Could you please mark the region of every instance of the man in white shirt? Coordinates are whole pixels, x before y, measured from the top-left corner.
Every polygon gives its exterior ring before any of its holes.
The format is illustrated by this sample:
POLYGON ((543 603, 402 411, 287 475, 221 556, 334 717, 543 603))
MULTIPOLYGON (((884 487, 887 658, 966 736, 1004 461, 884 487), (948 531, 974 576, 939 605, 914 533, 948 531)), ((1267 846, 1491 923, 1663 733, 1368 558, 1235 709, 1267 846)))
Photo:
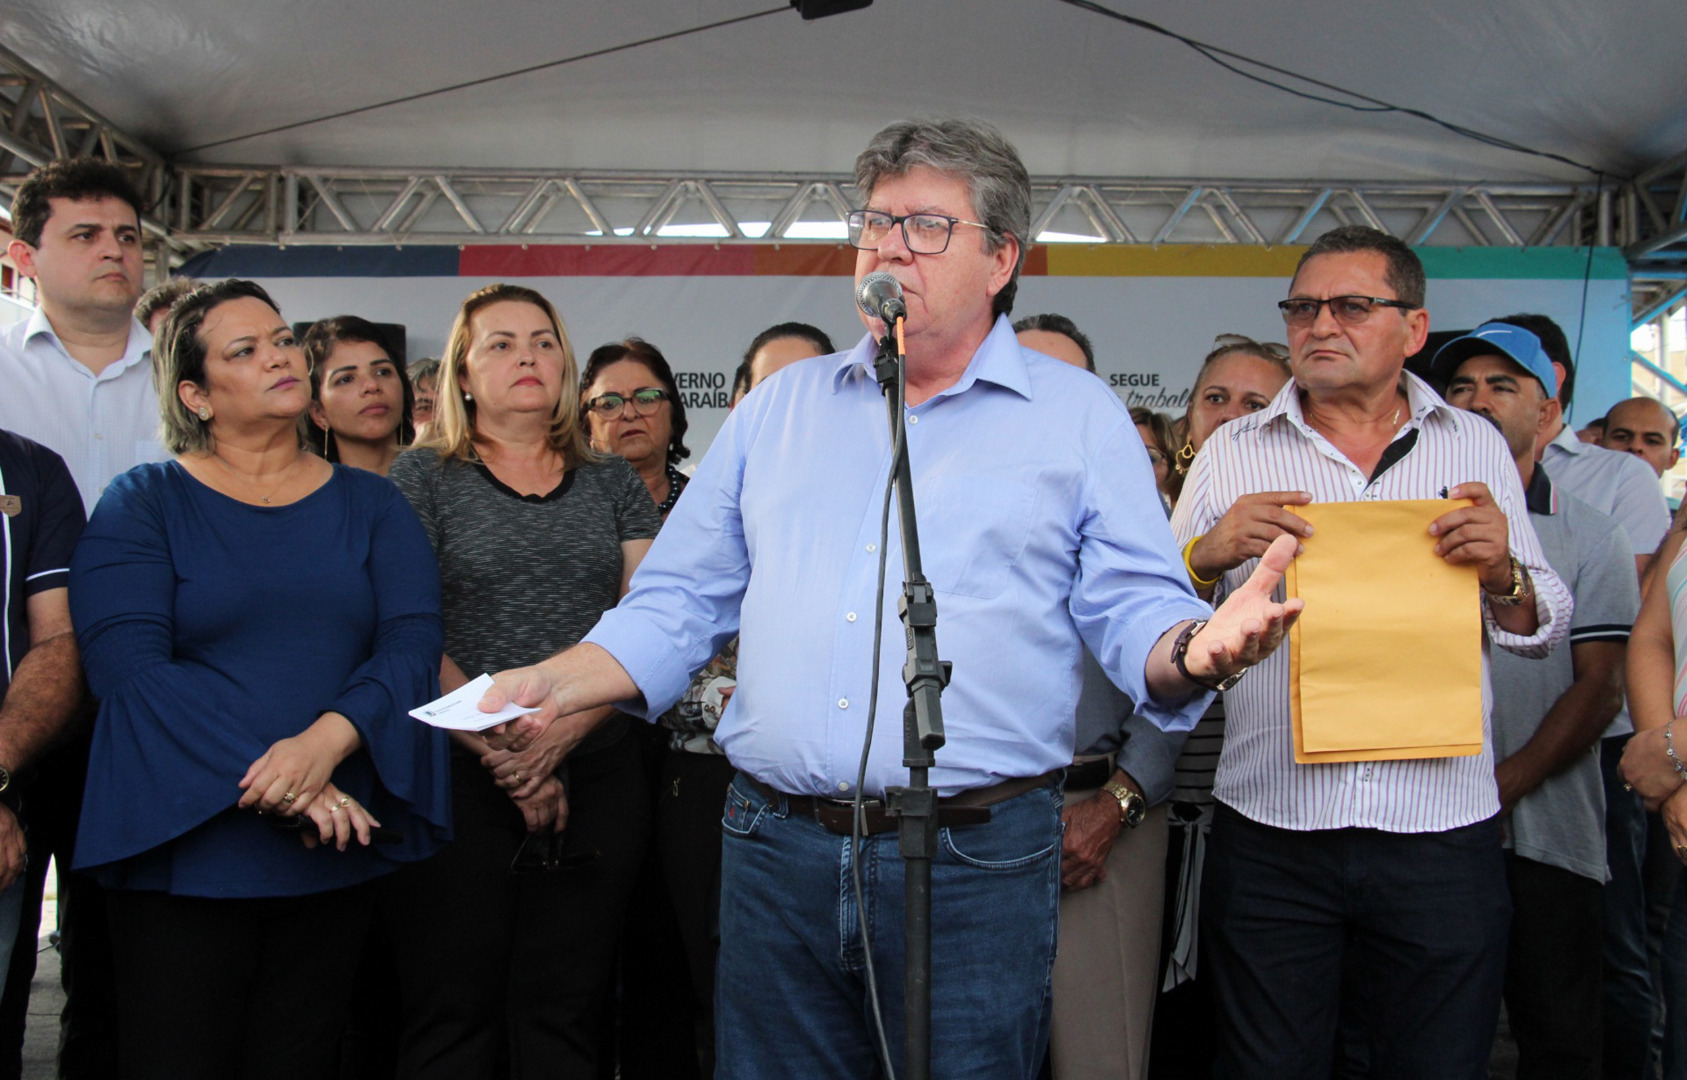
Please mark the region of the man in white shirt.
POLYGON ((158 408, 150 364, 151 334, 132 317, 142 278, 141 200, 120 167, 89 158, 55 161, 35 171, 19 188, 11 209, 14 238, 7 252, 22 273, 36 283, 38 306, 32 316, 0 333, 0 381, 7 387, 0 399, 0 426, 46 445, 64 458, 90 512, 109 480, 137 464, 165 457, 157 436, 158 408))
MULTIPOLYGON (((132 317, 142 281, 141 198, 120 166, 86 158, 55 161, 36 170, 20 185, 13 201, 10 258, 36 285, 38 306, 30 318, 0 332, 0 426, 46 446, 64 458, 89 513, 110 480, 138 464, 167 457, 158 437, 159 408, 152 375, 151 334, 132 317)), ((116 1076, 115 1004, 102 893, 90 878, 60 874, 59 887, 66 1003, 62 1026, 59 1076, 116 1076)), ((25 819, 29 831, 30 869, 20 940, 9 981, 17 992, 6 995, 0 1027, 7 1043, 0 1052, 16 1055, 34 962, 35 929, 49 855, 68 866, 86 767, 86 739, 73 738, 43 758, 25 819)))
MULTIPOLYGON (((1510 917, 1486 693, 1481 752, 1473 756, 1297 764, 1291 727, 1291 659, 1281 651, 1263 661, 1226 694, 1227 727, 1213 792, 1217 803, 1203 876, 1199 963, 1218 995, 1219 1071, 1235 1080, 1285 1080, 1330 1075, 1338 1029, 1363 1028, 1372 1075, 1462 1080, 1483 1079, 1498 1016, 1510 917)), ((1566 637, 1572 602, 1529 524, 1520 477, 1503 439, 1486 420, 1452 408, 1402 366, 1429 332, 1423 265, 1409 247, 1385 233, 1352 225, 1324 234, 1306 251, 1283 303, 1294 376, 1267 408, 1225 423, 1195 458, 1172 521, 1192 576, 1226 590, 1252 570, 1258 545, 1304 525, 1281 508, 1291 491, 1307 502, 1470 499, 1430 524, 1436 556, 1477 570, 1486 637, 1493 645, 1526 655, 1544 655, 1566 637)), ((1487 684, 1488 648, 1482 645, 1483 684, 1487 684)))

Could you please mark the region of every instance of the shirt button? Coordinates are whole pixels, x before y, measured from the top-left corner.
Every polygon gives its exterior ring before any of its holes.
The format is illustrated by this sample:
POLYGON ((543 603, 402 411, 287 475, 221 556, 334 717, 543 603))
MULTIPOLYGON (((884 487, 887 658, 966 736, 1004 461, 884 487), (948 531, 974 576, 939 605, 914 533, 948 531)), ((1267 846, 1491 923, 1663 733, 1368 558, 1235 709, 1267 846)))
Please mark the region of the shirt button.
POLYGON ((876 544, 868 543, 865 550, 869 553, 876 552, 876 544))
POLYGON ((919 419, 917 415, 908 415, 907 422, 911 425, 916 425, 919 419))
POLYGON ((840 698, 838 702, 838 707, 841 709, 847 709, 849 706, 849 702, 847 698, 840 698))
POLYGON ((847 792, 851 786, 847 781, 839 781, 837 784, 837 790, 841 792, 847 792))
POLYGON ((853 612, 848 612, 845 617, 847 622, 854 623, 857 619, 857 614, 853 612))

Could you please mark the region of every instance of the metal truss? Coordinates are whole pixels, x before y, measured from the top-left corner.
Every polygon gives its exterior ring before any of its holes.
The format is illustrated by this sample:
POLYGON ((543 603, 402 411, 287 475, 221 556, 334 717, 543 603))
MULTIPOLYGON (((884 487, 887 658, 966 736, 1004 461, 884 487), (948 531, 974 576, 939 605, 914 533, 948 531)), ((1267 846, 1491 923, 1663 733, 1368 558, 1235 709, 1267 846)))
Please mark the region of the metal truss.
MULTIPOLYGON (((87 156, 102 158, 125 167, 149 205, 156 208, 166 201, 170 175, 166 160, 147 146, 121 130, 5 47, 0 46, 0 194, 9 204, 19 182, 33 169, 57 158, 87 156)), ((143 230, 156 241, 169 241, 169 229, 156 214, 143 215, 143 230)))
POLYGON ((1622 239, 1624 253, 1630 267, 1633 290, 1634 324, 1639 325, 1679 307, 1687 295, 1687 151, 1642 173, 1623 190, 1624 217, 1629 226, 1622 239))
MULTIPOLYGON (((57 157, 95 155, 129 168, 152 211, 143 218, 155 275, 199 250, 232 243, 276 245, 805 243, 843 240, 843 219, 858 198, 847 175, 820 175, 309 167, 211 166, 172 163, 117 127, 9 50, 0 45, 0 198, 9 199, 28 171, 57 157)), ((1034 240, 1099 244, 1294 244, 1340 224, 1368 224, 1417 245, 1523 247, 1588 244, 1621 245, 1632 269, 1635 324, 1667 312, 1687 298, 1687 153, 1682 153, 1618 189, 1586 184, 1341 182, 1043 177, 1034 181, 1034 240)))
MULTIPOLYGON (((791 242, 843 239, 843 218, 858 200, 849 178, 837 175, 687 173, 658 175, 593 171, 423 170, 352 168, 252 168, 179 166, 174 236, 189 243, 368 244, 791 242)), ((1593 185, 1535 184, 1334 183, 1088 178, 1047 178, 1034 181, 1034 238, 1105 244, 1294 244, 1338 224, 1368 223, 1416 244, 1516 247, 1584 243, 1595 234, 1609 235, 1610 201, 1597 199, 1593 185)))

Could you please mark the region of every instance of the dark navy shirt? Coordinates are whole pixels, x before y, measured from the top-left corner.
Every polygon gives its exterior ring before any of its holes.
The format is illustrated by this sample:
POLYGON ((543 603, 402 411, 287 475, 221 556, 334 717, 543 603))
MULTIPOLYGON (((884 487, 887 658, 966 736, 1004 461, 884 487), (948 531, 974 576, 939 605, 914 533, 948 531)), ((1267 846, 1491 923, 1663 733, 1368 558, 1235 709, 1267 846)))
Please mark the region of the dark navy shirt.
POLYGON ((242 897, 299 895, 352 885, 436 850, 449 832, 448 755, 444 733, 409 718, 407 711, 435 697, 442 644, 438 569, 420 523, 396 488, 381 476, 338 465, 325 485, 289 506, 251 506, 213 491, 174 462, 140 465, 114 480, 99 501, 72 564, 70 601, 88 680, 100 700, 76 853, 77 868, 91 868, 108 886, 188 895, 242 897), (235 810, 245 770, 277 740, 299 734, 331 709, 355 725, 364 744, 335 770, 332 781, 387 826, 404 832, 404 845, 305 850, 297 834, 278 830, 249 811, 235 810))
POLYGON ((7 431, 0 431, 0 578, 4 583, 4 669, 0 673, 0 700, 9 687, 13 671, 32 646, 27 611, 28 597, 68 585, 70 560, 85 523, 82 501, 66 465, 59 455, 37 443, 7 431))

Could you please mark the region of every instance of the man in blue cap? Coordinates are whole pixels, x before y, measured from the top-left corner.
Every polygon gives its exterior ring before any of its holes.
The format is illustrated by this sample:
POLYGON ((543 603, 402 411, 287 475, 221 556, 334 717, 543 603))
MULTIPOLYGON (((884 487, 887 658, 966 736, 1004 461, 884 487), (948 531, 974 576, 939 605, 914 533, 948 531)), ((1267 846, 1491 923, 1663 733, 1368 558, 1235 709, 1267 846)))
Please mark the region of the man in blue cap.
POLYGON ((1446 382, 1448 403, 1488 418, 1503 434, 1520 471, 1530 518, 1550 565, 1570 589, 1575 602, 1568 648, 1534 660, 1495 650, 1492 659, 1492 733, 1513 914, 1506 966, 1505 1001, 1519 1052, 1519 1076, 1596 1076, 1601 1074, 1603 895, 1606 878, 1604 799, 1598 749, 1600 735, 1621 707, 1623 658, 1639 599, 1626 533, 1617 521, 1557 487, 1535 460, 1537 446, 1561 415, 1554 370, 1534 333, 1505 323, 1489 323, 1443 347, 1431 369, 1446 382))

